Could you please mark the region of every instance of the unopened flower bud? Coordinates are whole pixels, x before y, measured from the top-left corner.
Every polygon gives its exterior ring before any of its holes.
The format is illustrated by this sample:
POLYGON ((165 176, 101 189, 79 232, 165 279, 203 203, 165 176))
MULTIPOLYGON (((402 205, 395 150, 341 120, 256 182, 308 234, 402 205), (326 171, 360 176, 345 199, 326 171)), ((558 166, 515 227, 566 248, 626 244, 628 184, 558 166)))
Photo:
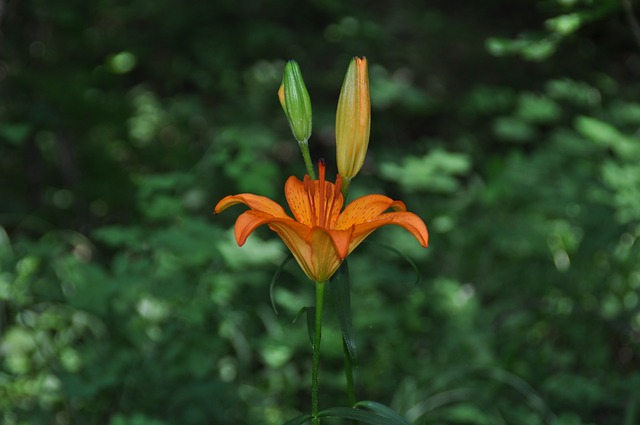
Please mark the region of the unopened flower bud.
POLYGON ((297 141, 301 143, 307 141, 311 134, 312 128, 312 112, 310 98, 302 77, 301 71, 298 65, 295 61, 289 61, 286 65, 284 71, 283 80, 278 92, 278 97, 288 120, 294 136, 297 141))
POLYGON ((366 58, 361 59, 356 57, 351 62, 347 71, 341 90, 337 108, 336 121, 336 155, 339 174, 348 181, 359 172, 364 162, 368 146, 370 131, 370 98, 367 62, 366 58))

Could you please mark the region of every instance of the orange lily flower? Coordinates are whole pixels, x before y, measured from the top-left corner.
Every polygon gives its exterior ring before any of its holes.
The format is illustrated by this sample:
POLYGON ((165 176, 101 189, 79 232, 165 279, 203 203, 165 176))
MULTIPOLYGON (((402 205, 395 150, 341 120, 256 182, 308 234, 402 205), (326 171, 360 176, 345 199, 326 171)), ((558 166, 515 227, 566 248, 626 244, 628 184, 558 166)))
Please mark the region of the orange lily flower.
POLYGON ((389 224, 399 225, 409 231, 424 248, 428 245, 428 232, 424 223, 417 215, 406 211, 405 203, 380 195, 367 195, 354 200, 342 211, 344 200, 340 190, 341 186, 341 178, 338 174, 335 184, 325 181, 325 165, 321 162, 319 166, 319 180, 311 180, 307 174, 302 182, 293 175, 285 182, 285 195, 291 211, 295 219, 290 217, 279 204, 266 197, 246 193, 224 197, 215 207, 216 214, 233 205, 243 203, 251 209, 238 216, 234 229, 237 243, 241 247, 253 231, 261 225, 267 224, 269 228, 278 234, 294 256, 301 268, 311 280, 321 283, 326 282, 336 271, 344 259, 370 234, 379 227, 389 224), (390 209, 394 212, 385 212, 390 209))

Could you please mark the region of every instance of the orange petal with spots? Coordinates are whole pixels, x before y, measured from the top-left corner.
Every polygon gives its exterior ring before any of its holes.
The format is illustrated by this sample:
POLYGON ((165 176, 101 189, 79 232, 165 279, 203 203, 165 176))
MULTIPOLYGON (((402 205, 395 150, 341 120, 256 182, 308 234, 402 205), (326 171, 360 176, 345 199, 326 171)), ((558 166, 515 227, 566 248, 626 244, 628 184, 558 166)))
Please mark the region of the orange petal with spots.
POLYGON ((305 188, 304 183, 294 176, 290 176, 285 183, 285 196, 289 205, 290 210, 297 221, 310 227, 313 225, 312 208, 309 201, 309 197, 305 188))
POLYGON ((273 215, 260 211, 249 210, 241 214, 237 219, 234 228, 234 232, 236 240, 239 246, 242 246, 253 231, 262 225, 267 224, 277 221, 289 224, 299 224, 289 217, 284 218, 274 217, 273 215))
POLYGON ((380 215, 377 219, 368 222, 355 225, 349 250, 349 252, 353 251, 367 236, 380 227, 391 224, 397 225, 402 227, 411 233, 418 241, 422 246, 426 248, 428 244, 428 233, 425 223, 416 214, 408 212, 392 212, 380 215))
POLYGON ((355 200, 348 205, 338 218, 335 225, 335 229, 346 229, 356 224, 364 223, 376 218, 390 208, 396 211, 406 211, 405 205, 400 201, 396 201, 383 195, 366 195, 355 200))
POLYGON ((285 195, 291 211, 297 221, 311 227, 318 225, 327 228, 331 228, 333 223, 337 220, 344 202, 339 185, 324 181, 324 168, 320 167, 322 180, 310 180, 307 175, 304 182, 291 175, 285 184, 285 195))
POLYGON ((244 204, 248 206, 253 210, 260 211, 271 215, 275 217, 281 217, 283 218, 288 217, 283 208, 277 203, 266 197, 246 193, 244 194, 227 196, 220 201, 219 201, 214 210, 216 214, 220 213, 229 207, 238 204, 244 204))

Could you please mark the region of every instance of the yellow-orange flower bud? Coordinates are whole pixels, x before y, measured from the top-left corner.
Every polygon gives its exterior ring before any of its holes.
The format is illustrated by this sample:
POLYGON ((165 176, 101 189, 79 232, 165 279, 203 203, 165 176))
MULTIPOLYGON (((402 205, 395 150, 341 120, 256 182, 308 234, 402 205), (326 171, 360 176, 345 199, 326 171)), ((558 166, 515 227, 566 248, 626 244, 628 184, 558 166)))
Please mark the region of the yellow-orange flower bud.
POLYGON ((288 120, 295 139, 301 143, 306 142, 311 135, 312 127, 312 112, 309 94, 304 83, 300 69, 298 65, 295 61, 289 61, 286 65, 284 71, 283 80, 278 92, 278 98, 288 120))
POLYGON ((343 83, 339 98, 336 116, 336 155, 339 174, 345 179, 350 180, 359 172, 364 162, 368 146, 370 131, 370 98, 367 59, 354 57, 350 64, 343 83))

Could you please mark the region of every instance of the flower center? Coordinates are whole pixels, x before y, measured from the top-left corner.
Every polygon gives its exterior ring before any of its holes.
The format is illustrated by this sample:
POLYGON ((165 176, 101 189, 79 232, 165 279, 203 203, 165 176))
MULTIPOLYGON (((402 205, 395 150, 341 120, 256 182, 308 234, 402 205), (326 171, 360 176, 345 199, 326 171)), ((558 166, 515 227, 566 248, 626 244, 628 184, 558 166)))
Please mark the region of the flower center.
POLYGON ((325 181, 326 171, 326 166, 323 159, 319 163, 319 180, 312 180, 306 174, 303 182, 310 208, 310 220, 312 227, 317 226, 329 229, 332 229, 335 221, 339 212, 334 210, 341 207, 338 200, 341 195, 340 191, 341 183, 341 178, 338 174, 335 184, 325 181))

